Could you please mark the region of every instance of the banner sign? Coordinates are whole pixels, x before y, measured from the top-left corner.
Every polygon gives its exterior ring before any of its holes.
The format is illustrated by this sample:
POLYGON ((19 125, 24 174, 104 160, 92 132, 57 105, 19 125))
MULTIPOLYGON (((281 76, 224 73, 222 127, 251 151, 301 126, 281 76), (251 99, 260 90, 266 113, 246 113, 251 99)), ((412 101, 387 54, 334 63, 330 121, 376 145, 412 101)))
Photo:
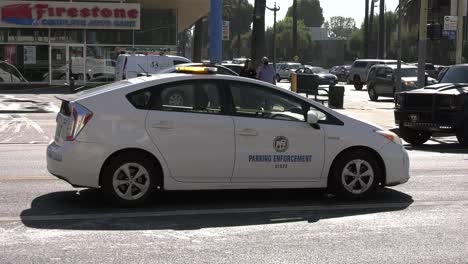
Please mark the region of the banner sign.
POLYGON ((0 1, 0 27, 5 27, 10 28, 14 27, 41 28, 58 28, 103 29, 140 29, 140 4, 118 3, 73 2, 13 1, 0 1))
POLYGON ((230 22, 228 21, 223 21, 222 28, 222 40, 226 41, 230 40, 230 22))

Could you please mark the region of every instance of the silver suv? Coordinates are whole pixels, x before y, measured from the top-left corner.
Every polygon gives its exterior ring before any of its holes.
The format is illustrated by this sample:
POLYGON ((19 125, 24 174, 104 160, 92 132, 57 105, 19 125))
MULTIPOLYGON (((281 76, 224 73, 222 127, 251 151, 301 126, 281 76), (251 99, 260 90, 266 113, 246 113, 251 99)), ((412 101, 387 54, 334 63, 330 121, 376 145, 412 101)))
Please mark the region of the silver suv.
POLYGON ((276 72, 277 72, 276 76, 277 82, 279 82, 283 79, 288 79, 290 82, 291 78, 291 73, 294 72, 301 67, 301 63, 291 62, 284 62, 282 63, 277 63, 276 68, 276 72))
POLYGON ((380 64, 397 64, 397 60, 391 60, 371 59, 360 59, 355 61, 352 65, 350 69, 350 72, 348 76, 348 83, 350 83, 354 84, 355 89, 358 90, 362 90, 363 86, 363 85, 367 83, 367 77, 370 69, 373 65, 380 64))

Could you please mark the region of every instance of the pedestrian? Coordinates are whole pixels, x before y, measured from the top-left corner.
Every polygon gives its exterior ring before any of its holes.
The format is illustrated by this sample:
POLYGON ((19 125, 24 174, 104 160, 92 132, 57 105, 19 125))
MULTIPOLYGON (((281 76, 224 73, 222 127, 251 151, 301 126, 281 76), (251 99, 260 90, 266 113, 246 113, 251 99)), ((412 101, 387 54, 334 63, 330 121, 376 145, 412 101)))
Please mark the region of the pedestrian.
POLYGON ((262 64, 259 68, 257 72, 257 79, 262 81, 274 84, 276 84, 276 79, 275 77, 276 73, 272 66, 269 65, 269 61, 267 57, 264 57, 262 60, 262 64))
POLYGON ((255 79, 257 75, 257 73, 254 68, 252 63, 250 60, 246 60, 246 61, 243 68, 240 73, 240 76, 244 77, 251 78, 255 79))

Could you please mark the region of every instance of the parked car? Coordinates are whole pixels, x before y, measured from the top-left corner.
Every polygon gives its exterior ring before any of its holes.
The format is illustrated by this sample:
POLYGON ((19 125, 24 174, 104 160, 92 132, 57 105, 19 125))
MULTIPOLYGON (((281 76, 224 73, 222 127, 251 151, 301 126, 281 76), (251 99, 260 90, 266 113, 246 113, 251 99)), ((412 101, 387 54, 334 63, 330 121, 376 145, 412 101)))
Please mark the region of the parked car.
POLYGON ((5 61, 0 61, 0 83, 15 83, 28 82, 25 78, 19 71, 15 66, 5 61))
POLYGON ((343 65, 341 66, 336 66, 332 67, 329 72, 332 74, 337 76, 339 82, 346 82, 348 77, 351 66, 352 65, 343 65))
POLYGON ((76 187, 100 188, 107 199, 120 206, 133 206, 143 203, 155 191, 187 190, 305 188, 328 188, 329 192, 353 199, 370 195, 381 187, 399 185, 409 180, 409 157, 398 136, 382 128, 346 116, 295 93, 262 81, 235 76, 219 75, 209 69, 194 69, 192 73, 160 74, 129 79, 75 94, 57 96, 62 102, 61 109, 56 118, 57 124, 54 140, 47 147, 47 168, 50 173, 76 187), (191 95, 189 100, 183 102, 173 101, 167 96, 177 89, 191 95))
POLYGON ((354 84, 355 90, 362 90, 363 86, 367 83, 367 79, 368 73, 371 67, 376 64, 397 64, 397 60, 390 60, 370 59, 358 59, 352 64, 348 77, 348 82, 354 84))
POLYGON ((234 58, 232 61, 233 64, 240 64, 244 65, 245 63, 248 59, 249 58, 234 58))
POLYGON ((305 65, 296 70, 296 73, 301 74, 313 74, 318 76, 319 84, 320 85, 334 85, 338 83, 338 78, 324 69, 320 67, 316 67, 308 65, 305 65))
MULTIPOLYGON (((397 75, 396 76, 397 65, 375 65, 370 69, 367 81, 368 79, 368 88, 367 88, 370 100, 377 101, 380 96, 385 97, 389 97, 394 98, 396 92, 398 92, 396 85, 396 81, 397 75)), ((402 75, 400 87, 402 91, 407 91, 417 89, 418 85, 417 81, 417 67, 409 65, 401 65, 401 75, 402 75)), ((437 83, 435 79, 428 77, 427 81, 427 85, 431 85, 437 83)))
POLYGON ((301 64, 300 63, 292 62, 281 62, 276 64, 276 76, 277 82, 279 82, 284 79, 291 80, 291 73, 294 72, 301 67, 301 64))
POLYGON ((395 122, 399 126, 400 134, 404 140, 413 145, 419 145, 423 144, 430 139, 433 133, 455 134, 460 144, 468 148, 468 64, 451 66, 444 75, 439 83, 416 90, 399 93, 396 97, 395 122))
POLYGON ((240 74, 240 73, 244 66, 244 64, 238 64, 228 63, 224 63, 221 65, 230 69, 238 74, 240 74))
POLYGON ((186 58, 178 56, 166 55, 152 55, 130 54, 120 54, 117 59, 116 67, 115 72, 116 75, 115 80, 121 80, 136 77, 141 73, 146 73, 153 74, 165 69, 179 64, 192 62, 186 58))

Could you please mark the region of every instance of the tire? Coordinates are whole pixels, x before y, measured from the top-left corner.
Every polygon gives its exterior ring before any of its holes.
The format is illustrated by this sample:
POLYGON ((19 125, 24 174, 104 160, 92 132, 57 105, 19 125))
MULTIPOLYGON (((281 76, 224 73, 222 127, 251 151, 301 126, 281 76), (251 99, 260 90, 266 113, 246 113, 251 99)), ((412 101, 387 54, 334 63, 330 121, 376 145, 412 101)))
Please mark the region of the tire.
POLYGON ((174 106, 184 106, 184 103, 186 103, 186 99, 184 93, 181 91, 177 91, 177 90, 170 93, 165 97, 164 102, 169 105, 174 106))
POLYGON ((373 194, 376 190, 383 178, 384 170, 374 153, 364 150, 352 150, 342 154, 335 160, 330 171, 328 188, 333 193, 339 196, 352 199, 363 198, 373 194))
POLYGON ((162 175, 158 175, 156 167, 152 161, 144 156, 132 155, 122 155, 115 158, 104 168, 101 182, 103 194, 108 201, 115 205, 125 207, 132 207, 144 203, 156 188, 158 179, 162 175))
POLYGON ((468 126, 466 125, 462 128, 457 129, 456 134, 457 139, 460 145, 462 145, 464 147, 468 147, 468 126))
POLYGON ((276 77, 276 79, 278 83, 281 82, 282 79, 281 78, 279 74, 277 74, 276 77))
POLYGON ((353 81, 355 89, 359 91, 362 90, 363 86, 362 82, 361 81, 359 76, 355 76, 354 79, 354 81, 353 81))
POLYGON ((368 90, 369 97, 371 101, 377 101, 378 99, 378 95, 375 90, 375 86, 372 84, 370 84, 368 90))
POLYGON ((403 126, 401 123, 399 127, 401 138, 405 139, 404 140, 412 145, 418 146, 423 144, 428 141, 431 137, 432 136, 431 132, 414 130, 403 126))

